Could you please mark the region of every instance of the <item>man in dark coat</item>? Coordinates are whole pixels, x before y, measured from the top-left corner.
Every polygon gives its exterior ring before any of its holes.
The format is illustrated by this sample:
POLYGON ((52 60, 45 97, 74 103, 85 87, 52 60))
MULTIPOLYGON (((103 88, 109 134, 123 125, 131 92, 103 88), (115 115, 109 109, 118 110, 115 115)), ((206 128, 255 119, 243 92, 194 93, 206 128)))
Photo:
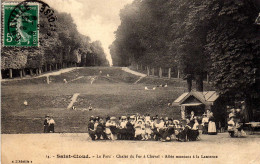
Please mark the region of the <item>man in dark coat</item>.
POLYGON ((135 139, 134 138, 135 132, 134 126, 131 124, 130 120, 130 117, 127 118, 126 129, 126 139, 131 140, 135 139))
POLYGON ((88 125, 88 132, 92 140, 95 140, 95 136, 94 123, 94 119, 92 118, 91 117, 88 125))
POLYGON ((97 126, 96 132, 97 138, 97 140, 99 140, 101 136, 102 136, 102 137, 105 141, 107 139, 107 135, 105 133, 105 124, 102 118, 101 119, 100 117, 99 122, 97 126))
POLYGON ((44 125, 44 133, 48 133, 49 131, 49 116, 47 115, 45 116, 44 125))

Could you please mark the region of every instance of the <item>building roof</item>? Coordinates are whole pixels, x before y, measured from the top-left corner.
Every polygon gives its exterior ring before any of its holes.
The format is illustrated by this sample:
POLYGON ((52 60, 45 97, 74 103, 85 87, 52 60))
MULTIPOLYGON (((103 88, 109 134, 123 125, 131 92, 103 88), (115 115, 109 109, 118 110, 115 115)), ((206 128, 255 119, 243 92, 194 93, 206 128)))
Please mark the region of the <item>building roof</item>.
MULTIPOLYGON (((208 91, 200 92, 196 91, 192 91, 190 92, 186 92, 184 93, 175 100, 172 104, 173 106, 186 105, 188 104, 184 102, 186 101, 185 100, 189 99, 188 98, 193 96, 194 97, 200 102, 201 102, 201 104, 210 105, 214 105, 213 104, 217 99, 219 96, 219 94, 215 91, 208 91)), ((200 104, 200 103, 194 102, 188 103, 190 107, 191 105, 192 107, 192 104, 196 105, 200 104)))

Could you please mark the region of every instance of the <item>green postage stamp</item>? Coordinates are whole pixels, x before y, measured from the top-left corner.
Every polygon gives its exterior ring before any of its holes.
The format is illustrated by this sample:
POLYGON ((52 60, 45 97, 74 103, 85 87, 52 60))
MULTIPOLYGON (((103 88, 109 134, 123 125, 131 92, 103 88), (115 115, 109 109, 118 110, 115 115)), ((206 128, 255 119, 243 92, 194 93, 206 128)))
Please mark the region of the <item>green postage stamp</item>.
POLYGON ((39 32, 37 28, 38 23, 39 19, 39 9, 38 4, 34 3, 17 3, 7 2, 3 4, 3 25, 4 29, 3 36, 3 45, 6 46, 38 46, 39 32))

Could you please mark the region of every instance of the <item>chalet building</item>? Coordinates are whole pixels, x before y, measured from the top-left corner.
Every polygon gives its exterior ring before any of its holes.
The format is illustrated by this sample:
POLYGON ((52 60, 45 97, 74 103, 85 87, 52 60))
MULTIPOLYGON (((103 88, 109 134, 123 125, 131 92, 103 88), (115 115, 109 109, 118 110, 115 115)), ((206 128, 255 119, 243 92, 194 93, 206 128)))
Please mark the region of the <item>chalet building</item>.
POLYGON ((207 111, 208 110, 212 111, 216 120, 216 124, 220 122, 222 126, 225 126, 226 122, 226 115, 227 117, 225 104, 221 103, 219 96, 219 94, 215 91, 206 91, 200 92, 196 91, 192 91, 190 92, 186 92, 184 93, 175 100, 172 104, 174 106, 178 107, 180 110, 181 115, 181 119, 184 119, 189 118, 191 111, 194 111, 195 115, 195 116, 202 117, 203 113, 207 111))

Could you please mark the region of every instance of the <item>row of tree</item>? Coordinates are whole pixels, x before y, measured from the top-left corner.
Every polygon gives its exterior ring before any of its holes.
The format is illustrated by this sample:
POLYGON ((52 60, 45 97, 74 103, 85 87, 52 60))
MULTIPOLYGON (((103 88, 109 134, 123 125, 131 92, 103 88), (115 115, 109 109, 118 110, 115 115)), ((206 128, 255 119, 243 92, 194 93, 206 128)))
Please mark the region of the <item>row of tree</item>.
POLYGON ((40 45, 37 47, 2 47, 1 60, 1 70, 10 70, 8 71, 1 71, 9 73, 9 77, 12 77, 12 69, 19 70, 21 78, 25 73, 24 69, 29 69, 31 74, 34 72, 39 73, 49 70, 63 68, 69 66, 75 65, 82 66, 93 66, 108 65, 108 62, 100 41, 91 42, 90 38, 79 33, 71 15, 66 13, 58 13, 56 10, 54 14, 55 14, 57 18, 55 22, 54 31, 50 31, 50 22, 48 22, 48 19, 44 13, 40 13, 39 34, 39 41, 40 45))
POLYGON ((250 100, 257 98, 259 101, 259 72, 260 38, 260 27, 255 22, 260 10, 260 5, 254 0, 186 0, 136 0, 131 4, 127 5, 120 13, 121 23, 116 32, 116 39, 110 47, 110 50, 114 65, 122 65, 126 66, 135 63, 140 63, 147 66, 168 67, 179 68, 187 80, 189 90, 191 90, 192 80, 196 80, 196 87, 198 91, 203 91, 203 76, 207 73, 209 74, 213 84, 219 92, 229 100, 234 99, 246 99, 250 105, 250 100))

